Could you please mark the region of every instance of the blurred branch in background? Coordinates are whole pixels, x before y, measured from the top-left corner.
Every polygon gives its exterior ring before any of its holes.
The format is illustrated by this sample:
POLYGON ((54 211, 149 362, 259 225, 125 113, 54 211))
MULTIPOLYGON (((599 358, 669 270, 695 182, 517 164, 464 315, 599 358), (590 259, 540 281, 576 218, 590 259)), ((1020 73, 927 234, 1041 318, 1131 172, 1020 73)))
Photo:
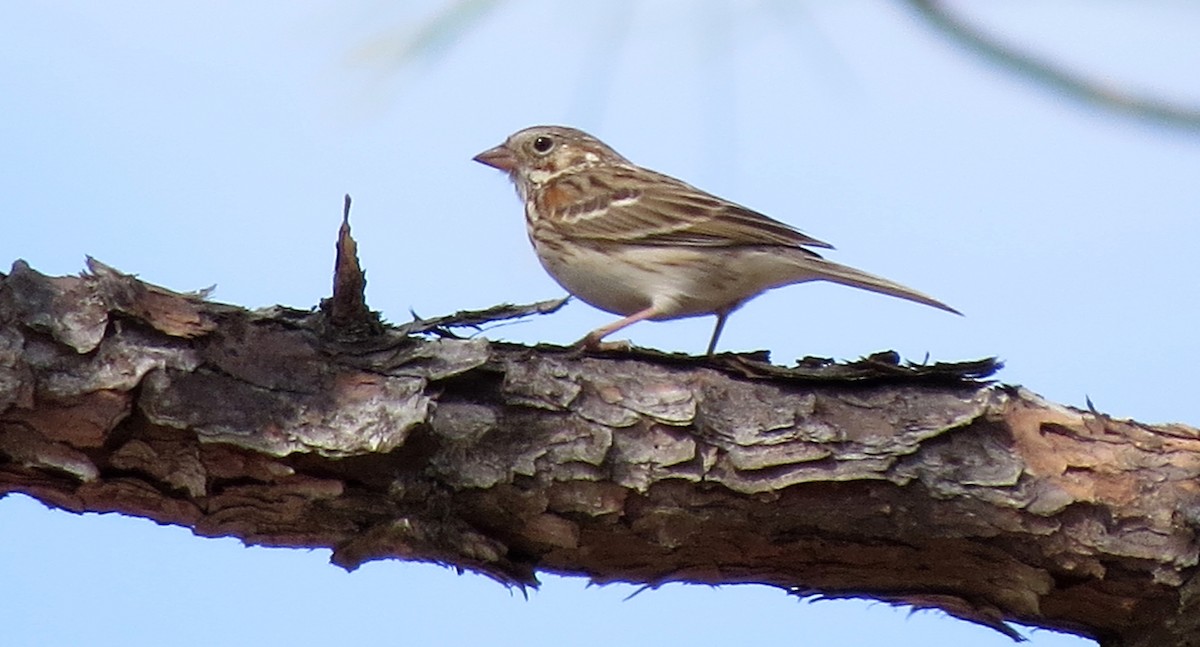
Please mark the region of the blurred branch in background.
POLYGON ((1200 108, 1176 104, 1160 99, 1140 95, 1114 84, 1099 79, 1091 78, 1013 48, 947 10, 946 5, 938 0, 902 0, 928 23, 959 44, 997 65, 1036 83, 1056 91, 1061 95, 1089 105, 1159 125, 1200 131, 1200 108))
POLYGON ((441 54, 464 38, 470 29, 482 21, 500 4, 502 0, 455 0, 445 3, 444 7, 414 29, 401 28, 398 33, 383 34, 362 47, 357 54, 362 59, 383 61, 398 68, 411 64, 418 58, 429 60, 441 54))
MULTIPOLYGON (((1085 105, 1157 125, 1200 132, 1200 108, 1140 94, 1114 83, 1091 77, 1015 48, 957 15, 939 0, 900 0, 926 23, 957 44, 981 56, 988 61, 1025 79, 1085 105)), ((501 4, 504 0, 450 0, 430 18, 401 34, 385 34, 361 49, 363 55, 398 67, 409 65, 419 58, 430 60, 454 45, 501 4)), ((598 81, 599 87, 591 91, 579 92, 584 104, 596 109, 595 97, 603 95, 611 84, 613 56, 592 58, 597 62, 583 78, 598 81)), ((617 4, 611 23, 599 29, 599 38, 619 45, 631 30, 632 4, 617 4)), ((726 47, 715 47, 714 56, 725 51, 726 47)), ((712 29, 707 29, 704 37, 713 38, 712 29)), ((763 3, 765 8, 777 7, 776 3, 763 3)))

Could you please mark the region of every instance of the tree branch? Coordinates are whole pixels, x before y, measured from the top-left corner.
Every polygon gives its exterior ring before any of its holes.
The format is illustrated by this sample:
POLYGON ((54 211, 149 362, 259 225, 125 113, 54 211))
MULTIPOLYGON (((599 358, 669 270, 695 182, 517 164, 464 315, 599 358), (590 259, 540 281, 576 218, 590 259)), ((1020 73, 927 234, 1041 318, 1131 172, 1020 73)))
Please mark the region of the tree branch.
POLYGON ((256 545, 331 548, 334 562, 347 568, 381 557, 428 561, 474 570, 513 586, 535 585, 537 571, 585 576, 596 582, 767 583, 804 596, 865 597, 936 609, 1013 634, 1007 620, 1074 632, 1113 645, 1182 645, 1197 633, 1195 528, 1200 515, 1200 430, 1176 425, 1148 426, 1047 403, 1028 391, 970 380, 988 367, 943 369, 941 376, 877 356, 842 377, 820 379, 821 361, 787 369, 742 356, 582 356, 556 348, 407 336, 386 328, 358 341, 329 335, 325 314, 276 309, 253 312, 152 286, 98 264, 80 277, 45 277, 19 262, 0 281, 0 493, 21 492, 70 511, 116 511, 189 527, 200 536, 236 536, 256 545))

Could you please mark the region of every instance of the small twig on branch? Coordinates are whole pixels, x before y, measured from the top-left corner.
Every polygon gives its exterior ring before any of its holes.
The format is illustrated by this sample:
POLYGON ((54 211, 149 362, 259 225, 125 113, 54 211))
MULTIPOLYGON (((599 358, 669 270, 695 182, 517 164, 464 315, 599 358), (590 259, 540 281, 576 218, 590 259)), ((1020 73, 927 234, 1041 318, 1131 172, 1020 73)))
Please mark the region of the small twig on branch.
POLYGON ((414 321, 398 326, 396 330, 399 334, 408 335, 424 333, 432 333, 443 337, 454 338, 458 336, 450 329, 458 327, 470 327, 478 329, 482 325, 495 322, 520 318, 540 314, 548 314, 558 311, 570 298, 569 297, 547 300, 525 305, 502 304, 479 310, 463 310, 451 314, 425 319, 413 313, 414 321))

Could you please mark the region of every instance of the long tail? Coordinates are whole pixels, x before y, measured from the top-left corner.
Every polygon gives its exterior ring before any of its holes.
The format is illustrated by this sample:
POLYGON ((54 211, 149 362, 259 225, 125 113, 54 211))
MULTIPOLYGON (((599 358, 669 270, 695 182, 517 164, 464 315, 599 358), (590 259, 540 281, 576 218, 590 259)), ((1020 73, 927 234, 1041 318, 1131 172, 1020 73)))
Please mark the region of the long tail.
POLYGON ((920 292, 884 278, 821 258, 812 259, 812 264, 820 280, 824 280, 896 297, 931 306, 942 310, 961 315, 962 313, 940 301, 920 292))

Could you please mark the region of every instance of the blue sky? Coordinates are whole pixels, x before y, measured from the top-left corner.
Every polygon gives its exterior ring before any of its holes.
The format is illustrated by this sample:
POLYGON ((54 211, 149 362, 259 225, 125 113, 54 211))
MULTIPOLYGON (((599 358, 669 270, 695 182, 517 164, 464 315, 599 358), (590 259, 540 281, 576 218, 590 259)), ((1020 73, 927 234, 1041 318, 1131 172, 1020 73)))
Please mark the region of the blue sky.
MULTIPOLYGON (((555 3, 548 0, 501 2, 454 42, 400 66, 387 50, 440 10, 442 2, 106 2, 61 1, 0 4, 0 198, 5 213, 0 264, 22 258, 47 274, 78 273, 86 255, 178 291, 217 285, 214 299, 254 307, 278 303, 306 309, 327 294, 343 193, 355 197, 352 221, 368 277, 368 302, 392 320, 561 295, 528 248, 518 202, 503 175, 469 160, 513 131, 536 123, 563 123, 589 130, 634 160, 786 221, 838 247, 829 257, 918 288, 964 311, 962 318, 880 295, 820 284, 781 288, 734 314, 722 338, 723 350, 769 349, 780 363, 806 355, 853 357, 883 349, 947 360, 997 355, 1008 363, 1001 377, 1057 401, 1148 421, 1200 422, 1200 401, 1193 396, 1200 267, 1200 137, 1139 124, 1071 103, 978 62, 888 2, 682 2, 555 3)), ((559 645, 566 631, 582 645, 663 640, 698 646, 748 639, 822 645, 1006 645, 1006 637, 940 616, 865 602, 800 603, 768 588, 670 586, 625 600, 633 586, 587 587, 582 580, 551 577, 528 601, 484 579, 425 565, 375 562, 349 575, 327 564, 328 553, 249 548, 136 519, 55 512, 21 496, 0 499, 0 577, 21 595, 0 608, 10 645, 313 644, 336 642, 559 645)), ((1190 3, 1063 2, 971 5, 970 16, 1013 43, 1125 86, 1200 105, 1200 44, 1192 34, 1200 9, 1190 3)), ((487 337, 568 343, 613 317, 578 303, 553 316, 487 331, 487 337)), ((626 332, 635 343, 673 350, 703 352, 712 321, 637 324, 626 332)), ((1047 632, 1033 632, 1032 645, 1087 644, 1047 632)))

